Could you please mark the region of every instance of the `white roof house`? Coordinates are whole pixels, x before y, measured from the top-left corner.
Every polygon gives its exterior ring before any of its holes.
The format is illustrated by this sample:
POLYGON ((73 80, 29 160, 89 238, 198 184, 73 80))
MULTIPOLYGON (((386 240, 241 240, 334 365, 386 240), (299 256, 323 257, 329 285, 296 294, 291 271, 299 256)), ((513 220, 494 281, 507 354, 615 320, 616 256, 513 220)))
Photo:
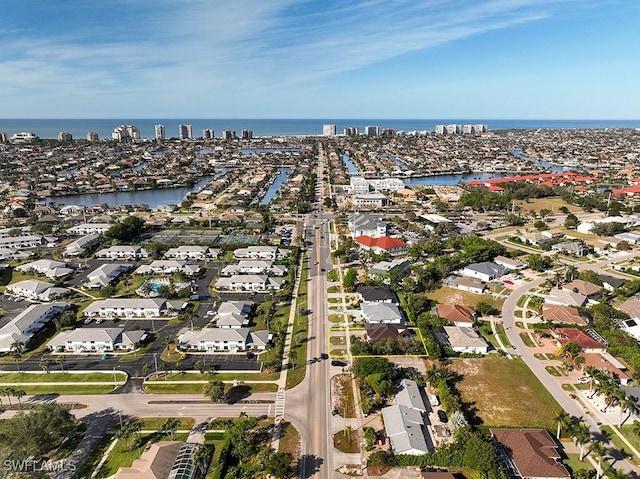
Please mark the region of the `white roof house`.
POLYGON ((401 324, 405 321, 402 312, 396 303, 383 303, 377 302, 375 303, 362 303, 362 314, 366 321, 370 323, 382 323, 401 324))
POLYGON ((46 346, 52 351, 83 352, 98 352, 124 350, 131 350, 135 348, 137 344, 147 336, 145 330, 124 331, 124 328, 78 328, 78 329, 63 331, 54 337, 46 346))
POLYGON ((200 266, 187 264, 187 260, 155 260, 148 265, 143 265, 136 269, 135 274, 141 275, 154 274, 159 274, 170 275, 179 272, 181 272, 189 276, 192 276, 200 271, 200 266))
POLYGON ((176 313, 182 309, 186 303, 182 302, 172 303, 163 298, 144 298, 140 299, 132 298, 112 298, 93 302, 84 310, 84 314, 89 317, 108 317, 147 318, 155 318, 164 317, 173 313, 176 313))
POLYGON ((218 310, 218 318, 216 322, 216 327, 221 328, 239 328, 249 326, 249 316, 254 306, 254 302, 240 301, 222 302, 218 310))
POLYGON ((214 285, 216 289, 236 291, 266 291, 270 289, 278 290, 281 288, 284 281, 279 278, 268 277, 265 275, 243 274, 239 275, 234 275, 230 277, 222 277, 217 280, 214 285))
POLYGON ((106 232, 113 224, 107 223, 84 223, 72 227, 66 230, 68 234, 77 235, 102 234, 106 232))
POLYGON ((164 259, 185 259, 202 260, 208 257, 215 257, 219 255, 220 250, 198 245, 183 245, 176 248, 172 248, 166 251, 164 255, 164 259))
POLYGON ((500 277, 505 274, 506 270, 504 266, 491 262, 483 262, 481 263, 477 263, 471 264, 464 268, 462 272, 463 275, 468 277, 477 278, 483 281, 488 282, 500 277))
POLYGON ((106 263, 98 267, 88 274, 83 286, 90 289, 100 289, 110 284, 121 275, 133 267, 133 265, 128 263, 106 263))
POLYGON ((238 259, 244 258, 255 259, 280 259, 288 256, 289 252, 288 250, 282 250, 275 246, 250 246, 245 248, 239 248, 233 251, 234 257, 238 259))
POLYGON ((233 351, 249 349, 257 349, 262 350, 266 348, 265 333, 268 342, 271 335, 266 331, 251 331, 247 328, 204 328, 201 330, 184 332, 178 338, 178 342, 180 350, 217 351, 233 351))
POLYGON ((399 388, 395 396, 396 402, 404 406, 421 411, 423 413, 427 413, 427 408, 425 404, 419 388, 416 382, 410 379, 402 379, 400 382, 399 388))
POLYGON ((15 249, 31 248, 35 248, 46 244, 46 240, 43 236, 35 235, 23 235, 25 236, 8 237, 4 238, 0 238, 0 248, 15 249))
POLYGON ((20 281, 9 285, 5 288, 10 292, 18 296, 24 297, 29 299, 43 301, 50 301, 64 296, 70 294, 71 290, 66 288, 56 287, 51 283, 31 279, 20 281))
POLYGON ((389 438, 392 449, 395 454, 421 455, 427 453, 430 449, 427 443, 425 435, 425 422, 421 411, 399 404, 382 408, 382 414, 387 437, 389 438))
POLYGON ((52 303, 48 304, 37 304, 31 305, 11 320, 4 326, 0 330, 0 352, 4 353, 10 352, 15 342, 18 342, 25 346, 37 332, 55 316, 69 307, 67 303, 52 303))
POLYGON ((15 268, 17 271, 41 274, 49 278, 54 280, 66 277, 74 273, 73 269, 67 267, 67 263, 46 259, 41 259, 21 265, 20 265, 15 268))
POLYGON ((451 348, 454 352, 463 353, 487 354, 489 347, 488 343, 479 335, 477 331, 472 328, 467 327, 449 326, 445 326, 440 329, 442 329, 446 338, 437 337, 439 342, 442 340, 446 341, 445 345, 451 348))
POLYGON ((120 245, 107 248, 101 250, 96 253, 96 258, 117 259, 124 259, 135 260, 149 257, 148 251, 138 246, 120 245))
POLYGON ((81 256, 87 252, 91 248, 99 242, 101 237, 99 234, 88 234, 77 239, 66 245, 63 255, 66 257, 76 257, 81 256))
POLYGON ((220 272, 220 276, 230 276, 236 274, 264 274, 282 276, 287 273, 287 267, 284 265, 277 265, 272 262, 274 261, 262 260, 243 260, 235 264, 231 264, 224 267, 220 272))

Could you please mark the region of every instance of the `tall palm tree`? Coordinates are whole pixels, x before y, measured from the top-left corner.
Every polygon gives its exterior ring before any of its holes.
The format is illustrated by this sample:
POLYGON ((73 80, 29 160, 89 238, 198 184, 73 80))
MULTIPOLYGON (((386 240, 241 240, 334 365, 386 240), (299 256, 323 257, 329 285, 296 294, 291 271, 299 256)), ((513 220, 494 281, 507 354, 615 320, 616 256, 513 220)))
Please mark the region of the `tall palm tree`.
POLYGON ((640 436, 640 421, 636 420, 633 423, 633 428, 632 430, 635 435, 640 436))
POLYGON ((47 375, 50 371, 49 370, 50 360, 43 355, 40 360, 39 362, 39 366, 47 375))
POLYGON ((589 376, 589 397, 592 398, 593 396, 593 387, 598 378, 598 371, 595 367, 591 366, 586 366, 584 369, 584 373, 588 378, 589 376))
POLYGON ((562 428, 566 426, 571 418, 571 416, 563 410, 559 410, 556 414, 552 420, 557 423, 557 432, 556 436, 559 441, 561 433, 562 428))
POLYGON ((2 395, 6 396, 9 402, 10 407, 12 406, 11 399, 11 397, 13 397, 15 389, 13 387, 9 386, 8 387, 4 387, 1 391, 2 395))
POLYGON ((638 406, 638 401, 636 397, 632 396, 625 396, 619 401, 620 411, 620 421, 617 427, 622 427, 625 421, 633 414, 637 414, 640 412, 640 408, 638 406), (628 414, 623 418, 623 417, 626 412, 628 414))
POLYGON ((63 355, 58 355, 55 360, 56 364, 60 365, 61 369, 61 370, 64 374, 64 368, 65 356, 63 355))
POLYGON ((20 408, 21 408, 21 398, 25 396, 26 395, 26 391, 19 389, 14 389, 13 394, 17 399, 18 399, 20 408))
POLYGON ((585 445, 589 442, 591 438, 590 431, 588 427, 584 422, 580 422, 576 427, 573 432, 573 436, 575 440, 580 446, 580 451, 579 460, 582 461, 584 460, 584 449, 585 445))
POLYGON ((161 425, 161 430, 169 436, 172 441, 175 436, 176 431, 180 424, 180 420, 174 417, 170 417, 161 425))
POLYGON ((15 360, 18 371, 19 372, 21 371, 19 361, 24 351, 24 344, 19 341, 15 341, 11 344, 10 349, 15 360))
POLYGON ((602 461, 608 452, 608 448, 600 442, 593 441, 590 447, 590 452, 594 454, 597 458, 598 463, 596 479, 600 479, 602 471, 602 461))

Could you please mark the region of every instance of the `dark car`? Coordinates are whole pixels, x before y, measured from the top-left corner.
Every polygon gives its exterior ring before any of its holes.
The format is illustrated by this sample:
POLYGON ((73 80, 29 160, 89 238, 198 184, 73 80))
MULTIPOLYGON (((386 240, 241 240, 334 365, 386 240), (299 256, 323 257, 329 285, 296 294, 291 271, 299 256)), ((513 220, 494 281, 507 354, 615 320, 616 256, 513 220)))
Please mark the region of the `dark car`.
POLYGON ((445 411, 443 410, 438 410, 437 413, 438 419, 443 423, 447 423, 448 421, 447 415, 445 411))
POLYGON ((332 366, 344 367, 347 366, 347 363, 343 361, 339 360, 332 360, 331 363, 332 366))
POLYGON ((326 353, 321 353, 320 358, 324 360, 328 359, 329 357, 330 356, 326 353))

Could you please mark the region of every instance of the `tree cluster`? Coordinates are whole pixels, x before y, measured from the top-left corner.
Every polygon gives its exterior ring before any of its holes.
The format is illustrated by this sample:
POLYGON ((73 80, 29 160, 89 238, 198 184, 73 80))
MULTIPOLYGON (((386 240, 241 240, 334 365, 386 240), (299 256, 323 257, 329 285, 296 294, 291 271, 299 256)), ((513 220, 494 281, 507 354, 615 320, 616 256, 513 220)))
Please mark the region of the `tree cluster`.
POLYGON ((106 240, 113 240, 124 243, 133 241, 137 236, 141 234, 144 229, 144 220, 135 216, 128 216, 120 222, 113 225, 103 234, 106 240))

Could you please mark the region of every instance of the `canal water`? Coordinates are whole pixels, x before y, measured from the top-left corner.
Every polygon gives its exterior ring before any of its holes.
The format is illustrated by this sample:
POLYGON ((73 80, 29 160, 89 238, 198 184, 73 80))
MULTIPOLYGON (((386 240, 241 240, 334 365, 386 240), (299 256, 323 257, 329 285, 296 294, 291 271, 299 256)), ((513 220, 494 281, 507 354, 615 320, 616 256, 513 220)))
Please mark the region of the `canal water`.
POLYGON ((266 205, 270 203, 276 196, 280 188, 286 181, 291 168, 283 167, 279 168, 279 172, 274 181, 271 185, 262 199, 259 204, 262 205, 266 205))
POLYGON ((193 186, 189 187, 183 187, 159 189, 86 194, 62 197, 52 197, 50 200, 56 203, 67 205, 75 205, 90 206, 98 204, 106 204, 110 206, 117 205, 128 205, 143 204, 153 208, 159 205, 169 205, 167 204, 179 205, 183 200, 186 194, 192 192, 197 192, 215 178, 220 176, 225 172, 221 172, 212 176, 205 176, 193 186))

